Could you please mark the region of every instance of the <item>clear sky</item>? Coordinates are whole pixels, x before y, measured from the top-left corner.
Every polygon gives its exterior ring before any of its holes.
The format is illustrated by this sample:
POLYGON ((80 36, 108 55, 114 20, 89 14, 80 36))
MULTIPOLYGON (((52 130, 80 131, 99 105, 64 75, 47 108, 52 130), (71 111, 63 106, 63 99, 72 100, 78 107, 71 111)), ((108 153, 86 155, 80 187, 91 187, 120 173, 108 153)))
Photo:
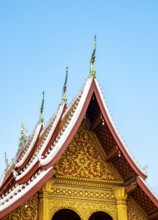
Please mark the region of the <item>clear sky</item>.
POLYGON ((9 161, 14 157, 18 148, 18 141, 21 123, 24 123, 30 134, 38 120, 42 95, 42 91, 45 91, 45 106, 44 113, 46 122, 52 116, 61 100, 62 88, 65 76, 65 71, 67 64, 69 67, 68 92, 68 103, 78 93, 89 73, 89 62, 93 47, 93 38, 96 33, 97 37, 97 55, 95 64, 97 72, 97 78, 100 84, 105 98, 107 102, 113 118, 123 138, 142 167, 148 164, 148 184, 158 193, 158 103, 158 9, 158 0, 136 0, 123 1, 119 0, 85 0, 76 1, 72 0, 62 1, 42 0, 29 0, 25 1, 17 0, 0 0, 0 7, 0 119, 0 174, 4 171, 5 164, 4 159, 4 153, 6 150, 9 161))

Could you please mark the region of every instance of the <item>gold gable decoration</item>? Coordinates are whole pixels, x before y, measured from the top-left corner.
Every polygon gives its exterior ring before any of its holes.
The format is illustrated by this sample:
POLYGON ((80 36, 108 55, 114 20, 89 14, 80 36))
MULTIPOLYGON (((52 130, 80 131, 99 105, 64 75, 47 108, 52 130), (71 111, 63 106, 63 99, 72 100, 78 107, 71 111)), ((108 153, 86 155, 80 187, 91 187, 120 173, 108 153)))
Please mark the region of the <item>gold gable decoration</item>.
POLYGON ((84 119, 81 124, 78 130, 73 139, 69 145, 67 149, 56 165, 56 176, 61 176, 90 179, 101 180, 116 181, 121 179, 117 172, 110 166, 109 165, 105 160, 106 156, 97 138, 94 133, 95 132, 90 131, 89 128, 88 123, 86 119, 84 119))
POLYGON ((36 195, 29 200, 22 206, 17 209, 12 213, 7 216, 8 217, 3 218, 3 220, 23 220, 21 219, 26 220, 38 220, 38 195, 36 195))

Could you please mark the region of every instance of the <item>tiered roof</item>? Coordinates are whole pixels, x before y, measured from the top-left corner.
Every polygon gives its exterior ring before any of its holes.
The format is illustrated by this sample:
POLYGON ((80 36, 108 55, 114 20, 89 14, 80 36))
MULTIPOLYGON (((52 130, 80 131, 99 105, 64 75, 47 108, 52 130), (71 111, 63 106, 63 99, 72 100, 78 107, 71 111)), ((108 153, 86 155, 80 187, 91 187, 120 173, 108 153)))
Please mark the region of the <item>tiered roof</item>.
POLYGON ((71 104, 67 108, 66 99, 66 88, 67 76, 64 84, 62 101, 57 111, 45 127, 41 119, 36 126, 32 134, 17 158, 11 166, 7 170, 2 180, 0 190, 0 218, 2 218, 27 201, 55 174, 54 166, 66 149, 77 131, 84 117, 88 117, 91 125, 91 129, 97 136, 107 156, 106 161, 110 161, 123 179, 126 190, 140 205, 147 213, 150 219, 158 219, 158 200, 154 194, 150 190, 146 184, 145 180, 147 177, 143 170, 137 165, 120 136, 112 120, 99 85, 95 75, 96 73, 94 66, 96 46, 91 57, 91 69, 90 74, 85 83, 80 93, 71 104))

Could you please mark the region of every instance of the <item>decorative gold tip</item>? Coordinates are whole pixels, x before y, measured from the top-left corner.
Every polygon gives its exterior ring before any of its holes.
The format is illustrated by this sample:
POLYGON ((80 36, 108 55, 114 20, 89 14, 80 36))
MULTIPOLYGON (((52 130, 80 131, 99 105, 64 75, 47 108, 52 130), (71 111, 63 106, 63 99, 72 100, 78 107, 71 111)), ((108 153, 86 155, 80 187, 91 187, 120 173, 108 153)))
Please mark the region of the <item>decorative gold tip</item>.
POLYGON ((40 114, 39 123, 43 123, 44 121, 43 111, 44 109, 44 92, 43 90, 42 97, 42 101, 40 110, 40 114))
POLYGON ((62 93, 62 104, 66 103, 67 99, 66 94, 67 86, 68 72, 68 67, 66 67, 66 73, 65 80, 62 93))
POLYGON ((89 77, 91 78, 95 78, 96 76, 96 71, 94 65, 95 60, 96 56, 96 34, 94 37, 94 47, 92 55, 90 61, 90 73, 89 77))
POLYGON ((96 49, 96 34, 94 37, 94 49, 96 49))

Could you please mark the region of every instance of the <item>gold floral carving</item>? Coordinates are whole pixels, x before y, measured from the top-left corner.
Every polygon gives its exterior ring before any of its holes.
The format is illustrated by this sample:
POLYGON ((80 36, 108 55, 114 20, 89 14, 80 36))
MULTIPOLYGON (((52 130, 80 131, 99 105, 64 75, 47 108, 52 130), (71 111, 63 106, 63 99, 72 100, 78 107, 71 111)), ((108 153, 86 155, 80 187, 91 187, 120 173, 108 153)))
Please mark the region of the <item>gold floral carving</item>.
POLYGON ((127 202, 128 219, 129 220, 147 220, 148 218, 146 214, 145 213, 132 198, 133 197, 129 196, 127 202))
POLYGON ((21 207, 20 207, 17 209, 12 213, 7 216, 8 217, 3 218, 3 220, 37 220, 38 218, 38 200, 37 196, 32 197, 30 200, 29 200, 21 207))
POLYGON ((112 218, 113 220, 117 220, 117 212, 115 204, 109 203, 99 203, 87 201, 78 200, 76 201, 72 200, 58 199, 52 199, 50 202, 50 215, 51 213, 50 219, 52 219, 55 213, 61 209, 70 209, 74 211, 80 216, 81 220, 88 220, 91 215, 95 212, 100 211, 102 211, 109 214, 112 218))
POLYGON ((113 170, 105 160, 105 154, 97 138, 93 132, 89 130, 85 120, 84 120, 78 130, 70 144, 56 166, 56 170, 57 170, 56 174, 59 176, 66 176, 70 177, 83 178, 100 180, 104 179, 105 180, 120 180, 120 176, 113 170))

